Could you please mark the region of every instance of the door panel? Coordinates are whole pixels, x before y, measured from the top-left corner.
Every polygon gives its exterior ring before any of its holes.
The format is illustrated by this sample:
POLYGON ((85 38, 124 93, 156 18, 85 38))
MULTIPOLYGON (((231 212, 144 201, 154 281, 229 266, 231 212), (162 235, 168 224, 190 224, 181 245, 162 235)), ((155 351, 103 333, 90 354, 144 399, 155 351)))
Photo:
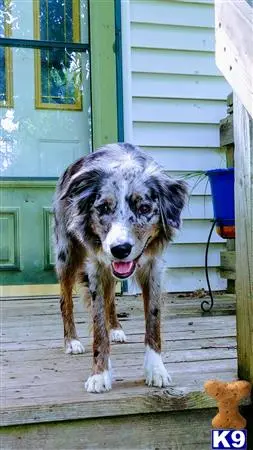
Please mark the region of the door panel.
POLYGON ((16 207, 1 207, 0 214, 0 236, 2 237, 0 241, 0 263, 2 268, 6 270, 20 270, 20 208, 16 207))
POLYGON ((2 232, 0 242, 1 285, 16 284, 32 284, 55 283, 56 279, 53 268, 54 259, 52 241, 52 198, 55 187, 55 182, 48 180, 40 180, 36 181, 10 181, 2 182, 2 195, 0 211, 0 231, 2 232))

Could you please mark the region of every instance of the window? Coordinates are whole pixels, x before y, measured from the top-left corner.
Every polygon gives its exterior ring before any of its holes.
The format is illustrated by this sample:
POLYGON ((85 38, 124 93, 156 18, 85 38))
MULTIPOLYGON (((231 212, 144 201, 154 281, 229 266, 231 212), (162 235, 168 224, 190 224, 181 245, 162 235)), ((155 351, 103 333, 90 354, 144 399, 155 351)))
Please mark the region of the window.
MULTIPOLYGON (((77 110, 82 110, 82 71, 80 54, 75 51, 70 51, 56 46, 54 49, 47 49, 35 50, 35 104, 36 108, 51 109, 77 110)), ((80 42, 80 16, 79 18, 80 5, 79 0, 34 0, 34 21, 35 39, 50 41, 67 42, 71 43, 80 42)))
MULTIPOLYGON (((12 70, 12 50, 9 48, 0 47, 0 107, 13 107, 13 93, 12 70)), ((10 9, 10 0, 0 0, 0 37, 11 37, 11 17, 9 7, 10 9)))

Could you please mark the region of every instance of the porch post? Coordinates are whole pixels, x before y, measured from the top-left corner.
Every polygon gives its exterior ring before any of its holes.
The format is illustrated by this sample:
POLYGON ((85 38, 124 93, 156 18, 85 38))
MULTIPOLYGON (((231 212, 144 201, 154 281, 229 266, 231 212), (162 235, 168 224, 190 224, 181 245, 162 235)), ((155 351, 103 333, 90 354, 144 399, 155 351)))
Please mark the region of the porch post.
POLYGON ((91 53, 90 57, 91 65, 91 90, 93 149, 109 143, 118 141, 117 116, 117 91, 116 87, 117 83, 116 70, 115 43, 115 9, 114 0, 99 1, 89 0, 90 30, 90 43, 91 53))
POLYGON ((240 378, 253 382, 253 120, 236 94, 234 92, 234 130, 235 152, 235 200, 236 222, 236 284, 237 306, 237 331, 238 353, 238 374, 240 378))

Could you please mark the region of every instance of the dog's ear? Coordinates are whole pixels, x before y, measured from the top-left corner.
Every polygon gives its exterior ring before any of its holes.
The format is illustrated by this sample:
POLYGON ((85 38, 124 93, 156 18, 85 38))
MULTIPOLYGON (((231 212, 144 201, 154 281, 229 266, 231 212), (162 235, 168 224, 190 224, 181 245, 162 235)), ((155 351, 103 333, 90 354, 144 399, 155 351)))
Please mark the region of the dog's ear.
POLYGON ((184 206, 186 202, 187 196, 187 188, 186 183, 180 180, 167 180, 162 186, 162 194, 160 198, 161 204, 160 204, 162 211, 163 217, 165 221, 165 225, 167 223, 174 228, 179 229, 181 222, 181 213, 184 206))
POLYGON ((92 196, 96 195, 104 174, 103 174, 102 170, 98 169, 92 169, 89 171, 84 171, 80 173, 75 176, 72 176, 67 186, 63 190, 60 196, 60 200, 63 200, 67 198, 72 199, 75 197, 77 201, 81 201, 82 203, 88 200, 92 196))
POLYGON ((161 218, 165 231, 168 226, 178 229, 180 226, 181 222, 180 215, 181 217, 181 212, 186 202, 188 195, 187 185, 184 181, 180 180, 175 180, 169 177, 165 174, 161 174, 161 176, 155 177, 153 178, 156 193, 159 199, 161 218))

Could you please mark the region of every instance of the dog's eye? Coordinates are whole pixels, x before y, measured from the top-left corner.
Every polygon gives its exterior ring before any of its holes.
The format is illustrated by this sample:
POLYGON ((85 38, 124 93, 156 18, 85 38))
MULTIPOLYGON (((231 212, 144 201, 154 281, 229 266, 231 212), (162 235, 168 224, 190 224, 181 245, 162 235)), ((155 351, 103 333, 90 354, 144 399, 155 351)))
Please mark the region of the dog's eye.
POLYGON ((104 215, 104 214, 108 214, 110 210, 109 205, 107 203, 103 203, 105 204, 102 204, 98 206, 97 205, 97 209, 99 213, 99 214, 104 215))
POLYGON ((144 214, 142 215, 149 214, 151 211, 151 206, 147 204, 142 204, 141 206, 140 204, 139 210, 138 210, 140 214, 144 214))

